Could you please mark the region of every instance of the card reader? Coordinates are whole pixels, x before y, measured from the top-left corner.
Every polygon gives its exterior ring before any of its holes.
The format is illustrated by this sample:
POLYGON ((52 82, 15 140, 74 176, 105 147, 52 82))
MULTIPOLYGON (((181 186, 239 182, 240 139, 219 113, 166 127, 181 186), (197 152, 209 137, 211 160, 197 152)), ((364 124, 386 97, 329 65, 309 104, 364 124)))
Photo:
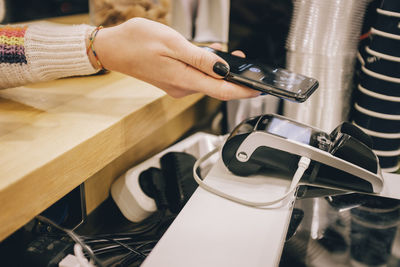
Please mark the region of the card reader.
POLYGON ((371 193, 379 193, 383 187, 383 180, 377 156, 374 154, 369 136, 351 123, 344 122, 329 134, 311 126, 300 123, 279 115, 269 114, 246 119, 233 130, 222 148, 222 158, 224 163, 232 173, 242 176, 247 176, 269 170, 277 170, 290 176, 296 171, 301 156, 311 159, 310 165, 300 181, 301 184, 309 184, 329 188, 371 193))

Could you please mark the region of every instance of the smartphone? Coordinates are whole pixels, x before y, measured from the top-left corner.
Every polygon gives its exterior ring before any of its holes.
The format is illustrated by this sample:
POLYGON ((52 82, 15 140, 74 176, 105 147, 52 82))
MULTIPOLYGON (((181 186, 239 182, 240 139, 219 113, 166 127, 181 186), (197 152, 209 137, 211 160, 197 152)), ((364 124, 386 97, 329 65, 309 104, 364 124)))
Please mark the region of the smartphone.
POLYGON ((253 61, 207 47, 202 47, 208 50, 215 53, 226 61, 227 61, 230 67, 230 73, 225 78, 226 80, 237 83, 262 92, 268 94, 297 102, 305 102, 311 94, 317 89, 319 84, 316 79, 292 72, 288 70, 280 68, 274 68, 256 61, 253 61))

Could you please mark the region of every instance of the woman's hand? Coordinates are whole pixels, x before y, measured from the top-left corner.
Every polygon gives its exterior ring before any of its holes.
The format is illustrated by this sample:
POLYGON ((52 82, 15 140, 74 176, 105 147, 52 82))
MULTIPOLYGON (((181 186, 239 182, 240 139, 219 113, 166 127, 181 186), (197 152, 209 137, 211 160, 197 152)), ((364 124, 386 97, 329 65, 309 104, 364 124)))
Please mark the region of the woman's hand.
POLYGON ((221 100, 225 100, 254 97, 261 93, 221 79, 229 72, 228 64, 222 59, 213 53, 192 44, 176 31, 169 27, 153 21, 141 18, 134 18, 118 26, 101 29, 98 33, 94 42, 94 47, 101 63, 107 69, 123 73, 135 77, 158 87, 173 97, 182 97, 193 93, 200 92, 221 100))

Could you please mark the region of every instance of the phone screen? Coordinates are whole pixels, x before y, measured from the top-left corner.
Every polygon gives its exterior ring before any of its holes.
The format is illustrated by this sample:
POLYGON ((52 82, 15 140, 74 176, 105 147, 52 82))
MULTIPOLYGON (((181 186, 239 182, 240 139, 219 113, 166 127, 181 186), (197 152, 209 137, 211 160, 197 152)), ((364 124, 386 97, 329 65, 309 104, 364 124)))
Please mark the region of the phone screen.
POLYGON ((316 79, 292 72, 288 70, 280 68, 275 68, 256 62, 252 62, 244 58, 237 57, 227 53, 211 49, 210 50, 220 56, 228 62, 230 66, 230 75, 227 79, 246 85, 252 88, 263 92, 281 97, 290 99, 301 102, 305 101, 315 90, 318 86, 318 83, 316 79))

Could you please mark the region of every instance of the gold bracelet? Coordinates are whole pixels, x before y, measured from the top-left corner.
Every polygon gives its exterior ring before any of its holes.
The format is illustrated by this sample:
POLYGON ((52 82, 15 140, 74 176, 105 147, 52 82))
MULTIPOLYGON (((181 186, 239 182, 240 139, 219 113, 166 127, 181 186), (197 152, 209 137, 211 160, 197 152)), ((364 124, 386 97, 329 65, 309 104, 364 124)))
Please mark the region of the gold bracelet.
POLYGON ((94 41, 96 36, 97 36, 98 31, 104 27, 102 26, 97 26, 92 32, 89 37, 89 45, 87 48, 87 52, 86 50, 88 57, 89 55, 89 51, 91 50, 95 58, 97 64, 101 70, 106 70, 103 66, 99 59, 97 54, 94 48, 94 41))

